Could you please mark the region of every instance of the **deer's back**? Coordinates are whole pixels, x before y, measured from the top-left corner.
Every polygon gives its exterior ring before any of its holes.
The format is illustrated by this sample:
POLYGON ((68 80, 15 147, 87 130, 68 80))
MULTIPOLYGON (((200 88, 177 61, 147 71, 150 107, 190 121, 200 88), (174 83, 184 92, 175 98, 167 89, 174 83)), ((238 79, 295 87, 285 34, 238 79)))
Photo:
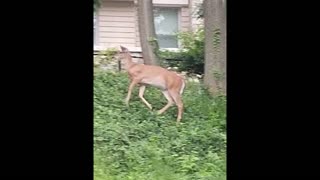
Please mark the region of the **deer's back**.
POLYGON ((128 72, 130 76, 136 78, 141 79, 141 83, 144 84, 151 85, 159 88, 163 90, 168 89, 176 88, 179 89, 183 82, 182 78, 174 72, 172 72, 168 70, 158 66, 146 65, 142 64, 138 64, 130 68, 128 72))

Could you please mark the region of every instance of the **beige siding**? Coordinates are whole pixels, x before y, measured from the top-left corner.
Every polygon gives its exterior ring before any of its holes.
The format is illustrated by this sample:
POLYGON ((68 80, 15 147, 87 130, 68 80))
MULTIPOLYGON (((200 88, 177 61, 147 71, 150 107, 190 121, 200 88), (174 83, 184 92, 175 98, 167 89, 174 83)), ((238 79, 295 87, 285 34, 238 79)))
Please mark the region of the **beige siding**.
POLYGON ((104 42, 109 43, 121 43, 134 44, 135 42, 135 38, 117 38, 105 37, 107 38, 102 37, 104 38, 100 38, 104 40, 104 42))
POLYGON ((100 22, 134 22, 135 18, 133 17, 119 17, 115 18, 110 16, 101 16, 100 18, 100 22))
POLYGON ((134 19, 135 25, 135 29, 136 31, 135 30, 136 43, 135 41, 136 47, 141 47, 140 38, 139 30, 138 17, 138 9, 136 5, 134 9, 135 15, 135 21, 134 19))
POLYGON ((98 26, 99 26, 98 41, 99 46, 108 47, 119 47, 119 45, 130 47, 136 47, 136 35, 135 23, 134 19, 135 19, 134 5, 133 1, 113 1, 105 0, 102 7, 99 11, 98 26))
POLYGON ((100 26, 105 27, 120 27, 129 28, 133 28, 135 27, 135 23, 133 22, 100 22, 100 26))
MULTIPOLYGON (((119 45, 120 43, 115 42, 113 43, 105 43, 105 45, 102 44, 101 46, 102 48, 101 49, 109 48, 113 47, 111 48, 115 48, 119 49, 119 45)), ((130 43, 131 44, 127 43, 121 43, 122 46, 127 47, 130 51, 130 47, 132 47, 132 44, 130 43)))
POLYGON ((182 16, 181 19, 182 22, 189 22, 189 16, 182 16))
POLYGON ((113 33, 120 32, 134 33, 133 34, 135 33, 135 28, 119 27, 101 27, 100 25, 99 33, 106 32, 115 32, 113 33))
POLYGON ((186 17, 190 16, 189 15, 189 13, 188 8, 182 8, 181 11, 181 16, 186 17))
POLYGON ((104 38, 102 37, 104 37, 108 38, 106 37, 115 38, 134 38, 135 40, 136 36, 132 33, 128 33, 114 32, 102 32, 100 33, 100 37, 104 38))
POLYGON ((184 31, 188 31, 192 28, 190 28, 191 23, 190 22, 191 20, 190 16, 190 12, 189 8, 183 7, 182 9, 181 7, 180 20, 180 27, 181 29, 179 30, 184 31))
MULTIPOLYGON (((134 48, 141 47, 140 40, 136 4, 134 4, 134 0, 128 1, 130 0, 103 0, 103 4, 98 13, 98 32, 97 37, 98 46, 105 47, 119 47, 119 45, 127 46, 129 48, 134 48)), ((171 8, 173 4, 176 7, 180 7, 179 20, 179 27, 181 31, 187 31, 191 29, 191 14, 190 9, 187 5, 188 5, 187 0, 159 0, 155 2, 163 7, 167 6, 171 8)))
POLYGON ((107 8, 103 8, 101 11, 100 15, 102 16, 115 17, 113 18, 122 17, 132 17, 134 16, 134 12, 132 11, 128 8, 128 11, 126 12, 110 11, 109 12, 107 8))

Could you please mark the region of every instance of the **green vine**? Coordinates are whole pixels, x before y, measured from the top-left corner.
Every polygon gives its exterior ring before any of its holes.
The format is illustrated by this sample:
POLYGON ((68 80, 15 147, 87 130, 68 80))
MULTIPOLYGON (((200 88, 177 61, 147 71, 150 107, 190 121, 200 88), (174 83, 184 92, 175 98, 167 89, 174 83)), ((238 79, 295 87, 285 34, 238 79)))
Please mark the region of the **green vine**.
POLYGON ((223 75, 222 73, 217 70, 214 70, 213 72, 214 78, 218 81, 222 80, 224 76, 223 75))
POLYGON ((219 51, 220 48, 219 47, 221 43, 221 32, 219 28, 217 28, 213 30, 213 45, 214 49, 219 51))

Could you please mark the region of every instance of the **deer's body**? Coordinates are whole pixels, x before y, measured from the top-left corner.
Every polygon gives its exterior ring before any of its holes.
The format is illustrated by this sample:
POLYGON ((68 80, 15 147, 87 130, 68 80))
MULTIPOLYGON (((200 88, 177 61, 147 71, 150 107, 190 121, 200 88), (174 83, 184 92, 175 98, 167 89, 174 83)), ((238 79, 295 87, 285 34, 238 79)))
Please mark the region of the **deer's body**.
POLYGON ((131 68, 128 71, 130 78, 137 78, 142 80, 138 83, 141 85, 150 85, 155 87, 161 90, 167 90, 173 88, 176 86, 181 87, 182 83, 184 83, 182 78, 176 75, 178 74, 171 72, 163 68, 156 66, 140 64, 136 64, 131 68))
POLYGON ((147 105, 150 110, 153 107, 143 97, 146 86, 152 86, 157 88, 162 91, 163 94, 169 103, 157 112, 161 114, 167 110, 171 106, 175 103, 178 107, 178 111, 177 122, 181 121, 183 110, 183 103, 181 97, 185 87, 184 79, 174 72, 168 71, 168 70, 158 66, 139 64, 133 63, 130 55, 127 49, 121 46, 122 51, 124 52, 125 66, 130 78, 130 83, 126 100, 126 103, 128 106, 132 91, 132 90, 135 85, 139 85, 139 96, 143 102, 147 105))

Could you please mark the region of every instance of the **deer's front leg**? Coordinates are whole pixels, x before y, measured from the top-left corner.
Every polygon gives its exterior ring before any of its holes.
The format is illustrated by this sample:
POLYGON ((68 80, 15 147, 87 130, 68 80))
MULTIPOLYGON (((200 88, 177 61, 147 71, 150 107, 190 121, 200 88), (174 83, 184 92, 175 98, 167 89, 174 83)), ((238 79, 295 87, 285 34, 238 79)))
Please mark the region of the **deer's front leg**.
POLYGON ((146 86, 144 85, 140 85, 139 92, 139 96, 141 100, 145 103, 150 110, 152 110, 152 105, 151 107, 150 103, 148 103, 146 99, 143 97, 144 95, 145 90, 146 86))
POLYGON ((129 102, 131 97, 132 90, 134 87, 138 82, 137 80, 132 80, 129 86, 128 92, 125 102, 127 106, 129 106, 129 102))

